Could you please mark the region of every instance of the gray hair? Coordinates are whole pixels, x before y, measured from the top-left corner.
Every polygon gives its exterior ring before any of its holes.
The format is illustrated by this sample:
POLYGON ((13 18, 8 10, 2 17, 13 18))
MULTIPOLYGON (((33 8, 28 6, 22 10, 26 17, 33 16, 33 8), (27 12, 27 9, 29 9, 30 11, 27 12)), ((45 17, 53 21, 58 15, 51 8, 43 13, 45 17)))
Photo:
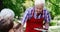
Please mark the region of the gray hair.
POLYGON ((0 15, 1 13, 1 16, 5 19, 9 19, 7 18, 12 19, 13 19, 15 15, 13 11, 13 10, 7 8, 3 8, 5 9, 2 9, 0 15))
POLYGON ((35 5, 42 4, 46 5, 45 4, 45 0, 35 0, 35 5))

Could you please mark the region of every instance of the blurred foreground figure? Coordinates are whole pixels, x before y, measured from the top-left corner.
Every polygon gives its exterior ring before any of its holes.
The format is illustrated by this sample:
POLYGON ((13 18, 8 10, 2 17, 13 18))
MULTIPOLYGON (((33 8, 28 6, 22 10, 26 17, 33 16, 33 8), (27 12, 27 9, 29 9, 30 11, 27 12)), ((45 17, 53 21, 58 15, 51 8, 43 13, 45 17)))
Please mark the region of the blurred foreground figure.
POLYGON ((28 8, 28 9, 26 9, 25 13, 24 13, 24 16, 22 21, 22 30, 25 23, 26 23, 26 29, 25 32, 42 32, 43 30, 47 30, 46 32, 48 32, 48 28, 49 28, 49 23, 51 19, 49 12, 47 11, 47 9, 44 8, 44 5, 45 5, 45 0, 35 0, 35 3, 34 3, 35 4, 34 7, 28 8), (43 22, 45 22, 43 23, 43 22), (43 24, 44 24, 44 25, 43 24), (44 26, 44 27, 43 27, 44 26))
POLYGON ((21 24, 17 25, 17 27, 15 27, 14 26, 13 20, 15 15, 13 11, 11 9, 5 8, 6 9, 2 9, 0 13, 0 32, 15 32, 16 29, 19 29, 18 26, 21 24), (14 29, 15 29, 15 30, 14 31, 14 29))
POLYGON ((2 9, 0 13, 1 20, 0 21, 0 32, 8 32, 12 27, 13 29, 13 24, 14 12, 10 9, 4 8, 6 9, 2 9))

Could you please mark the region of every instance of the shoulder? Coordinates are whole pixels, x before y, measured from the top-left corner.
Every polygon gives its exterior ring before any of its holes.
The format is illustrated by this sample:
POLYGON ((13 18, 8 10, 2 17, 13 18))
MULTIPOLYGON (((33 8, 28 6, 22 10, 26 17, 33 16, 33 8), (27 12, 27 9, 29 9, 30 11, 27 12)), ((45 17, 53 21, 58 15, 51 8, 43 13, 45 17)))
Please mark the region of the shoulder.
POLYGON ((31 12, 33 9, 33 7, 28 7, 30 8, 27 8, 25 12, 29 12, 27 13, 31 14, 31 12))
POLYGON ((34 8, 32 7, 30 7, 25 10, 30 10, 34 8))
POLYGON ((49 12, 45 7, 43 10, 44 14, 50 13, 49 12))

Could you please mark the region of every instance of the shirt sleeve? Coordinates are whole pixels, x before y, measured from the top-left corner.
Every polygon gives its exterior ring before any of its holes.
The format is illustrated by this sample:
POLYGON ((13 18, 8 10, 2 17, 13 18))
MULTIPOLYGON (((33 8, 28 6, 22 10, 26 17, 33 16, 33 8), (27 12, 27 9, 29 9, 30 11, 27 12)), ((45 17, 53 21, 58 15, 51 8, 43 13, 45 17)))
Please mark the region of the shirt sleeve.
POLYGON ((31 7, 27 9, 26 10, 23 16, 22 23, 21 23, 23 26, 29 17, 30 16, 32 7, 31 7))
POLYGON ((27 20, 28 18, 28 11, 26 10, 23 16, 22 22, 22 26, 27 20))
POLYGON ((47 11, 45 11, 45 22, 50 22, 51 18, 50 13, 47 11))

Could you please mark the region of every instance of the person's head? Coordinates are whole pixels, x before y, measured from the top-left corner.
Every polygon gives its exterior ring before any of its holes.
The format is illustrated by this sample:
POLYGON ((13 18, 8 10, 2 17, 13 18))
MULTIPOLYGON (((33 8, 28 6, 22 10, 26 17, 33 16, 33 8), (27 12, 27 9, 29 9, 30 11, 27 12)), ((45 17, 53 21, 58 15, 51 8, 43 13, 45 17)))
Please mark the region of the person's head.
POLYGON ((36 13, 38 13, 42 12, 43 9, 45 4, 45 0, 35 0, 35 9, 36 13))
POLYGON ((13 20, 13 19, 15 15, 13 11, 14 10, 12 10, 8 8, 3 8, 5 9, 2 9, 0 14, 2 15, 4 19, 8 19, 13 20))
POLYGON ((1 18, 0 23, 0 30, 3 30, 4 32, 7 31, 13 27, 13 21, 12 21, 14 17, 14 13, 11 9, 5 8, 6 9, 2 9, 0 13, 0 20, 1 18))

